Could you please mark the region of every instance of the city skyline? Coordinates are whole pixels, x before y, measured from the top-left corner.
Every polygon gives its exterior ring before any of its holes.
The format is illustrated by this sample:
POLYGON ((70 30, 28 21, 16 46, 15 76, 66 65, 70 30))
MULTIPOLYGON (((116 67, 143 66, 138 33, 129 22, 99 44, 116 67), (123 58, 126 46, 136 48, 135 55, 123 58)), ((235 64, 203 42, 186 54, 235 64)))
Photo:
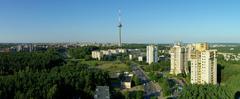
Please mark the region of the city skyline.
POLYGON ((118 23, 118 9, 120 8, 122 12, 122 22, 124 25, 122 32, 122 39, 123 43, 173 43, 174 41, 193 42, 218 42, 222 43, 227 42, 240 43, 238 39, 240 31, 237 26, 240 24, 238 17, 240 17, 238 5, 240 1, 234 0, 230 1, 224 0, 220 1, 214 0, 209 1, 209 0, 194 1, 190 0, 181 1, 177 0, 146 1, 142 0, 123 0, 121 1, 107 0, 103 2, 95 0, 87 1, 82 0, 80 1, 74 0, 70 1, 64 0, 59 1, 55 0, 34 0, 36 1, 26 0, 21 1, 15 0, 9 0, 5 1, 0 1, 0 12, 0 42, 4 43, 7 42, 17 43, 28 42, 107 42, 118 43, 118 31, 117 27, 118 23))

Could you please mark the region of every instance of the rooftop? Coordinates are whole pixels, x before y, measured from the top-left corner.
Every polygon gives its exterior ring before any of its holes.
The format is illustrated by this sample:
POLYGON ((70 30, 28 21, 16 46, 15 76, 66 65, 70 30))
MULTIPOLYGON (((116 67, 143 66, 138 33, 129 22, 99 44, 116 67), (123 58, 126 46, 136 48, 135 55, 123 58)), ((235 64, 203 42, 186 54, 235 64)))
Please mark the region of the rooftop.
POLYGON ((109 86, 97 86, 96 89, 94 97, 94 99, 110 99, 109 86))
POLYGON ((131 76, 124 76, 122 80, 122 82, 131 82, 131 76))

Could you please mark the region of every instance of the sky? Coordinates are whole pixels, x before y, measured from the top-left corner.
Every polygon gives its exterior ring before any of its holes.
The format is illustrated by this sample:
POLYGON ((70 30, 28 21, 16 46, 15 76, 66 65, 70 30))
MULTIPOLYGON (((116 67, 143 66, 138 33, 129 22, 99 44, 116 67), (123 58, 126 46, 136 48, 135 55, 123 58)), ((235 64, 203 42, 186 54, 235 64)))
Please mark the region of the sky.
POLYGON ((0 0, 0 42, 3 43, 9 42, 14 43, 49 42, 99 42, 103 43, 110 42, 114 43, 118 41, 118 10, 121 9, 122 15, 122 39, 124 43, 170 43, 180 41, 188 43, 191 42, 203 42, 240 43, 240 9, 240 0, 0 0))

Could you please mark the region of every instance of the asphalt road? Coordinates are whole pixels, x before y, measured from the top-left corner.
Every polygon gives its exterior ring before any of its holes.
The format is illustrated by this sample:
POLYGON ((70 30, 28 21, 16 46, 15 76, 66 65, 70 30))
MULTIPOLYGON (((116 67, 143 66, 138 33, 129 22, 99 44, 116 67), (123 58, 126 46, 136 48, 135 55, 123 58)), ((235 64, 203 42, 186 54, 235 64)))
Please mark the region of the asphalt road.
POLYGON ((144 86, 144 98, 146 99, 150 99, 150 97, 154 96, 158 97, 160 96, 160 92, 159 90, 161 89, 156 89, 156 87, 154 87, 154 84, 148 77, 141 68, 134 64, 132 64, 131 67, 133 73, 139 78, 140 78, 140 79, 144 86))

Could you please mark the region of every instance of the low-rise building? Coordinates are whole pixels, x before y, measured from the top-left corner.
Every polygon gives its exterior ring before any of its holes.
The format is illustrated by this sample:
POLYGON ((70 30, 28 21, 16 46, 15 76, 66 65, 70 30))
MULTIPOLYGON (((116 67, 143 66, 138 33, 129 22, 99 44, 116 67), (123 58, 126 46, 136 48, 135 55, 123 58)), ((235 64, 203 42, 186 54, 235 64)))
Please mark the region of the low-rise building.
POLYGON ((240 59, 240 54, 234 53, 222 53, 220 52, 217 54, 222 55, 223 55, 224 59, 224 60, 229 61, 239 61, 240 59))
POLYGON ((121 53, 125 53, 128 51, 125 49, 109 49, 107 50, 93 51, 92 52, 92 58, 100 60, 102 60, 100 59, 104 57, 102 56, 107 56, 116 55, 121 53))
POLYGON ((102 55, 111 55, 111 52, 108 50, 102 50, 100 51, 104 54, 102 55))
POLYGON ((127 89, 131 88, 131 83, 133 75, 134 74, 130 74, 127 72, 125 72, 123 77, 121 81, 121 84, 122 88, 126 88, 127 89))
POLYGON ((110 50, 111 54, 119 54, 119 51, 116 49, 110 49, 109 52, 110 50))
POLYGON ((102 56, 103 58, 103 53, 99 51, 92 51, 92 58, 96 59, 101 60, 102 56))
POLYGON ((110 99, 110 95, 109 86, 97 86, 96 89, 94 97, 94 99, 110 99))

